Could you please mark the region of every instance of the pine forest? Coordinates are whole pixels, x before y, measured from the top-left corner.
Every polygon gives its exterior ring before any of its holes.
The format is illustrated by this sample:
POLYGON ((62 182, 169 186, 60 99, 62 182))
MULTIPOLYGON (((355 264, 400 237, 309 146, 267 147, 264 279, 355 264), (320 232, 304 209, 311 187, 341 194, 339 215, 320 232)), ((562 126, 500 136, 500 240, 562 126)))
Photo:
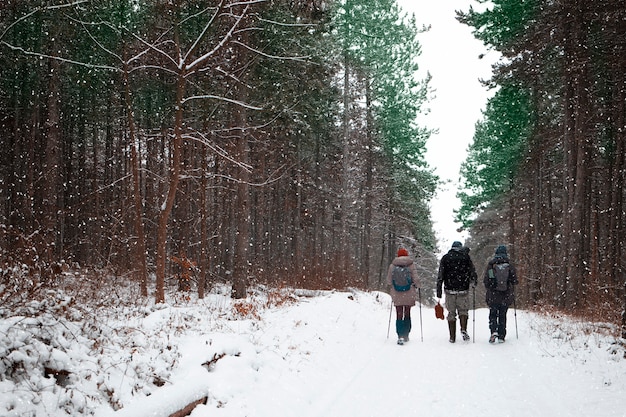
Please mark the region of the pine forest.
MULTIPOLYGON (((142 295, 164 303, 167 291, 194 290, 200 298, 215 283, 231 283, 233 298, 244 298, 253 283, 281 287, 382 289, 388 266, 399 246, 409 247, 426 282, 433 283, 437 273, 437 241, 428 207, 440 181, 425 159, 426 145, 433 132, 417 123, 417 116, 427 114, 431 92, 428 75, 420 78, 420 33, 429 30, 401 10, 395 0, 3 0, 0 10, 0 255, 1 259, 0 306, 20 302, 39 289, 50 287, 63 271, 81 269, 96 282, 111 274, 137 284, 142 295)), ((618 322, 626 300, 625 290, 626 68, 626 6, 617 0, 582 1, 494 0, 484 11, 458 10, 456 19, 501 57, 485 87, 495 91, 484 110, 460 173, 462 180, 457 218, 469 235, 473 258, 486 260, 499 242, 509 246, 520 277, 518 307, 542 306, 618 322)))
POLYGON ((530 305, 543 305, 618 323, 621 313, 626 333, 626 252, 625 207, 626 151, 626 8, 623 2, 611 0, 546 2, 535 0, 494 0, 492 8, 480 13, 473 10, 458 13, 458 19, 472 28, 476 37, 503 55, 486 85, 497 90, 476 125, 473 144, 461 169, 464 183, 459 193, 463 204, 457 213, 458 219, 470 230, 475 251, 491 249, 496 241, 503 240, 510 244, 525 284, 520 286, 519 297, 530 305))
POLYGON ((399 243, 409 246, 433 269, 435 240, 427 206, 438 182, 422 157, 429 132, 414 123, 428 95, 428 81, 416 79, 418 48, 416 22, 400 12, 394 1, 259 0, 253 1, 196 0, 26 1, 5 1, 0 11, 0 116, 2 149, 0 245, 8 288, 54 284, 55 276, 69 266, 104 271, 136 281, 143 293, 163 302, 167 287, 197 288, 200 296, 212 282, 232 281, 234 298, 245 297, 249 283, 330 288, 338 286, 377 287, 399 243))

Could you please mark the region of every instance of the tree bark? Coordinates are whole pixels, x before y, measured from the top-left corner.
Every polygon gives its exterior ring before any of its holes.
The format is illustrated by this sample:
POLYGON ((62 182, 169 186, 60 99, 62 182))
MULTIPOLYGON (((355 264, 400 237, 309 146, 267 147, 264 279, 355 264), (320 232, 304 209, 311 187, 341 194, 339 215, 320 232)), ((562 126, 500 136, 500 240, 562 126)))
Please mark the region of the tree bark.
POLYGON ((169 179, 166 198, 161 208, 158 221, 157 242, 156 273, 155 303, 163 303, 165 300, 165 271, 167 255, 168 220, 175 201, 180 176, 181 166, 181 153, 184 117, 183 110, 183 100, 186 80, 183 73, 178 75, 176 87, 175 117, 173 138, 172 145, 172 156, 169 168, 169 179))
POLYGON ((366 118, 365 135, 366 139, 365 146, 365 150, 366 160, 364 161, 365 175, 365 180, 363 196, 364 198, 364 211, 362 231, 363 236, 362 261, 362 276, 364 277, 366 286, 369 286, 370 269, 371 243, 372 204, 373 193, 374 147, 373 133, 374 127, 372 109, 371 79, 366 75, 365 83, 366 85, 366 108, 367 114, 366 118))
POLYGON ((50 61, 50 72, 48 85, 49 91, 47 102, 47 118, 45 124, 46 141, 45 160, 43 164, 43 191, 42 218, 44 242, 45 247, 41 249, 45 260, 50 263, 56 260, 59 255, 57 246, 59 199, 61 176, 61 132, 60 128, 61 68, 60 61, 54 59, 50 61))
POLYGON ((134 224, 137 237, 135 245, 135 259, 134 266, 138 268, 137 277, 140 284, 140 291, 142 296, 147 297, 148 293, 147 285, 148 281, 146 243, 143 222, 143 208, 140 184, 140 176, 139 171, 140 165, 137 148, 138 147, 136 133, 135 122, 128 75, 128 69, 125 64, 123 74, 124 92, 129 132, 129 143, 131 151, 131 168, 133 184, 132 188, 134 205, 134 224))
MULTIPOLYGON (((235 217, 235 242, 234 255, 232 297, 236 299, 241 299, 247 296, 248 277, 250 272, 249 252, 250 246, 250 225, 251 219, 250 194, 249 190, 250 184, 250 172, 248 168, 250 160, 250 149, 247 125, 247 109, 243 106, 236 105, 233 109, 234 115, 234 129, 237 133, 236 138, 236 153, 238 158, 236 194, 235 217)), ((249 98, 246 73, 244 69, 239 77, 239 81, 236 87, 237 100, 243 103, 247 102, 249 98)), ((240 47, 238 53, 238 63, 246 68, 249 53, 246 48, 240 47)), ((239 40, 244 46, 249 43, 248 31, 243 31, 239 40)))

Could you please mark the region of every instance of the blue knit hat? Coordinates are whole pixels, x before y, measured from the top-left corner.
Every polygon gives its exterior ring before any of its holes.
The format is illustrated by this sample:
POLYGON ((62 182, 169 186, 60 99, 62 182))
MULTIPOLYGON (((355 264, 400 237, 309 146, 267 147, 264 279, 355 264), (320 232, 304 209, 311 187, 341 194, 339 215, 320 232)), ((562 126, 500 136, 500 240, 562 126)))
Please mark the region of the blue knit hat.
POLYGON ((499 256, 507 256, 507 249, 505 245, 499 245, 496 249, 495 254, 499 256))
POLYGON ((460 248, 462 247, 462 243, 459 241, 454 241, 452 245, 452 248, 460 248))

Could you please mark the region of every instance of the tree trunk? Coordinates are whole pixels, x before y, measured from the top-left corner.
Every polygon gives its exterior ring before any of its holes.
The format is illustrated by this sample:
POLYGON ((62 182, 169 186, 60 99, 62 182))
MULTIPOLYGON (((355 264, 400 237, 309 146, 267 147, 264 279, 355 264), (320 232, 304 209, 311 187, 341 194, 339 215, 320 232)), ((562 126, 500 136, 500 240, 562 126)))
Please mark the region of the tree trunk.
POLYGON ((47 103, 47 118, 45 124, 46 141, 45 160, 43 164, 43 190, 42 219, 44 242, 42 252, 47 263, 55 261, 59 255, 57 245, 59 200, 61 176, 61 142, 60 119, 61 68, 60 61, 53 59, 50 62, 50 76, 48 85, 49 91, 47 103))
MULTIPOLYGON (((232 297, 236 299, 241 299, 247 296, 248 279, 250 266, 249 262, 250 232, 251 213, 249 188, 250 180, 250 172, 248 168, 250 160, 250 146, 248 141, 247 118, 247 110, 244 106, 234 105, 234 130, 238 132, 236 139, 236 153, 238 158, 236 194, 235 217, 235 242, 234 255, 232 297)), ((248 101, 248 88, 245 73, 241 72, 236 89, 237 101, 244 103, 248 101)), ((238 61, 240 65, 247 64, 248 53, 246 48, 239 48, 238 61)), ((240 41, 243 45, 248 45, 248 32, 243 30, 240 41)))
POLYGON ((143 208, 140 184, 140 164, 137 149, 138 145, 137 142, 135 124, 128 74, 128 69, 125 64, 123 75, 124 79, 125 96, 125 100, 129 133, 129 143, 131 151, 131 167, 133 183, 134 211, 134 221, 135 231, 137 238, 135 245, 135 261, 132 265, 138 269, 137 276, 140 286, 141 296, 148 297, 147 281, 148 282, 146 243, 143 222, 143 208))
POLYGON ((371 231, 372 213, 374 154, 373 132, 374 126, 373 122, 374 118, 372 113, 371 80, 367 75, 365 80, 366 86, 366 109, 367 113, 366 120, 366 137, 365 150, 366 160, 364 161, 366 174, 363 196, 364 200, 363 237, 362 262, 362 271, 366 286, 369 286, 370 268, 371 231))
POLYGON ((169 168, 169 180, 166 199, 161 208, 158 221, 157 242, 156 273, 156 280, 155 303, 163 303, 165 300, 165 271, 167 255, 168 222, 175 200, 180 177, 181 165, 181 153, 183 129, 183 100, 186 80, 183 74, 179 74, 176 87, 176 96, 174 134, 172 146, 172 157, 169 168))
MULTIPOLYGON (((233 298, 238 299, 245 298, 247 294, 247 290, 249 269, 249 259, 248 259, 250 240, 250 215, 249 190, 250 172, 244 167, 238 167, 238 177, 235 212, 235 226, 236 230, 233 275, 233 283, 232 294, 233 298)), ((249 159, 249 148, 248 139, 245 127, 245 109, 240 107, 236 112, 237 115, 235 119, 238 126, 240 126, 240 133, 237 139, 237 148, 238 162, 243 165, 248 165, 249 159)))
MULTIPOLYGON (((573 289, 573 280, 576 273, 576 259, 574 259, 578 240, 576 236, 575 221, 575 208, 574 208, 576 185, 577 153, 578 149, 576 145, 576 74, 572 72, 574 67, 575 56, 574 52, 575 42, 574 36, 565 35, 564 58, 566 69, 564 76, 564 106, 563 143, 564 159, 563 180, 564 184, 563 213, 563 232, 562 263, 565 267, 564 281, 557 291, 566 295, 557 300, 560 306, 571 305, 575 302, 571 293, 573 289)), ((570 22, 566 22, 563 30, 563 34, 570 34, 574 30, 570 22)))
POLYGON ((200 274, 197 286, 198 298, 203 299, 205 295, 205 290, 207 282, 209 247, 209 242, 207 234, 207 218, 208 220, 207 203, 208 173, 204 168, 208 166, 207 147, 203 145, 201 160, 203 165, 200 169, 202 177, 200 183, 200 243, 201 247, 199 264, 200 274))
POLYGON ((582 12, 578 7, 572 39, 576 42, 576 49, 572 56, 571 64, 574 69, 572 107, 572 121, 573 134, 571 138, 571 150, 569 171, 571 188, 569 192, 570 199, 568 209, 570 211, 568 236, 568 278, 565 304, 572 307, 579 307, 583 289, 584 279, 588 272, 588 264, 587 260, 589 232, 588 225, 589 195, 589 180, 588 169, 591 161, 588 135, 590 134, 587 122, 589 117, 588 110, 589 103, 588 61, 582 50, 586 44, 582 12))
POLYGON ((347 249, 348 221, 349 191, 349 177, 350 141, 350 81, 350 71, 347 50, 344 53, 343 107, 343 138, 341 164, 342 169, 341 176, 339 220, 340 224, 339 226, 340 234, 338 241, 340 246, 336 248, 336 252, 339 257, 337 265, 339 265, 340 272, 346 271, 347 265, 347 253, 343 251, 347 249))

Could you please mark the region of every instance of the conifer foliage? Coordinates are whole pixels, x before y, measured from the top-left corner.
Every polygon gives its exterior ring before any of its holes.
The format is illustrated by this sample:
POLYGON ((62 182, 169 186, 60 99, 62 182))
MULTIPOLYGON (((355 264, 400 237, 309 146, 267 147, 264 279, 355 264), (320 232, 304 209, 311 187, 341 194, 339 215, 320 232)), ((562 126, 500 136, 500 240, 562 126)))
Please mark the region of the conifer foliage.
POLYGON ((590 2, 579 0, 555 2, 497 0, 485 12, 471 10, 458 14, 460 21, 473 27, 475 36, 502 54, 502 60, 496 65, 491 84, 498 89, 477 126, 473 144, 463 168, 465 187, 460 193, 464 205, 457 215, 472 231, 478 245, 492 250, 494 232, 508 242, 518 263, 522 280, 519 293, 527 303, 552 305, 580 313, 593 313, 617 322, 622 307, 626 261, 623 250, 626 239, 625 189, 626 169, 625 133, 626 63, 626 11, 622 1, 608 0, 590 2))
POLYGON ((56 2, 8 0, 0 10, 0 120, 2 153, 0 168, 0 251, 4 268, 26 264, 35 283, 51 282, 64 264, 107 269, 135 278, 146 296, 153 290, 157 302, 163 302, 167 287, 176 288, 177 264, 171 260, 185 258, 194 264, 191 278, 200 294, 214 281, 230 281, 234 297, 245 297, 250 281, 321 287, 377 284, 399 239, 405 239, 421 254, 435 245, 427 207, 437 181, 422 158, 428 133, 413 122, 426 99, 427 80, 415 80, 419 51, 415 22, 400 13, 395 1, 323 1, 135 0, 56 2))

